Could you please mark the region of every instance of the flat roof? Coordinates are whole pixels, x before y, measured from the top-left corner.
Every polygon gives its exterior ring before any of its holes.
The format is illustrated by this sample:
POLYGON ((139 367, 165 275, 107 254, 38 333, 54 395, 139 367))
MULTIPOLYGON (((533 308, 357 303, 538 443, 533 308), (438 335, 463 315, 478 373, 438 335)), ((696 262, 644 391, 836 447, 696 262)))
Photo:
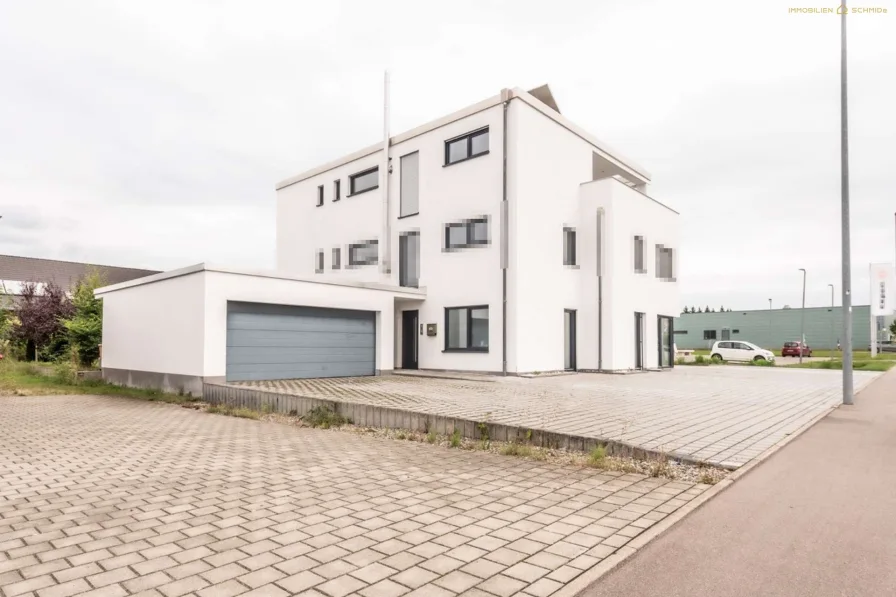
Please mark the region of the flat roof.
MULTIPOLYGON (((521 100, 593 146, 604 159, 631 173, 645 183, 650 182, 651 176, 645 169, 633 161, 623 156, 563 116, 557 111, 531 94, 519 88, 503 89, 499 94, 390 138, 390 146, 398 144, 464 118, 514 99, 521 100)), ((384 144, 378 143, 281 181, 275 187, 278 191, 294 184, 354 161, 382 151, 384 144)), ((543 95, 547 86, 543 86, 535 90, 543 95)))
POLYGON ((418 296, 422 298, 426 297, 426 289, 395 286, 372 282, 338 281, 299 277, 286 273, 273 270, 246 270, 204 263, 200 263, 182 268, 168 271, 145 277, 99 288, 94 291, 95 296, 99 296, 130 288, 203 272, 213 272, 264 278, 286 280, 344 287, 351 287, 386 291, 418 296))

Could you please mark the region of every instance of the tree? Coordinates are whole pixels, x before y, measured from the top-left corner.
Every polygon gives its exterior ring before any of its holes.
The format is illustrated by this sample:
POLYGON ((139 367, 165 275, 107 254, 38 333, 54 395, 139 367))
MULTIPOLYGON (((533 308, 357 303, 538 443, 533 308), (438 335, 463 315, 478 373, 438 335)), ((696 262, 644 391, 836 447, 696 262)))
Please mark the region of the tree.
POLYGON ((711 312, 711 308, 707 305, 704 311, 705 313, 709 313, 711 312))
POLYGON ((698 308, 698 312, 697 310, 698 313, 703 313, 703 312, 702 308, 698 308))
POLYGON ((65 338, 63 320, 72 316, 74 309, 71 301, 62 288, 53 282, 40 285, 34 282, 26 282, 22 286, 19 306, 16 311, 18 323, 12 330, 11 336, 15 339, 27 343, 32 343, 35 349, 35 359, 40 351, 58 353, 64 348, 61 344, 65 338))
POLYGON ((726 312, 726 310, 723 305, 720 309, 720 312, 726 312))
POLYGON ((63 321, 74 357, 80 366, 89 367, 99 358, 99 346, 102 340, 102 300, 94 296, 94 290, 106 284, 99 272, 91 272, 75 285, 72 295, 73 312, 71 316, 63 321))
POLYGON ((889 329, 892 335, 896 336, 896 320, 894 320, 894 322, 890 325, 889 329))

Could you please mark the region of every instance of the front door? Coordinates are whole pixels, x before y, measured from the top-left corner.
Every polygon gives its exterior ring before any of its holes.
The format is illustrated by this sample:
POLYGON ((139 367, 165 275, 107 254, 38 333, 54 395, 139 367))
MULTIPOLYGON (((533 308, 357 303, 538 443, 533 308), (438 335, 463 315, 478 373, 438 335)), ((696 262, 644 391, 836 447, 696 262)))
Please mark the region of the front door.
POLYGON ((673 323, 671 317, 663 316, 658 316, 658 335, 659 357, 659 366, 662 368, 669 368, 673 366, 673 323))
POLYGON ((564 310, 564 333, 565 337, 564 360, 564 368, 568 371, 575 371, 577 367, 576 362, 576 310, 564 310))
POLYGON ((402 369, 418 369, 418 321, 419 319, 417 310, 402 311, 402 334, 401 338, 402 352, 402 369))
POLYGON ((635 369, 639 370, 644 368, 643 359, 644 317, 644 313, 635 312, 635 369))

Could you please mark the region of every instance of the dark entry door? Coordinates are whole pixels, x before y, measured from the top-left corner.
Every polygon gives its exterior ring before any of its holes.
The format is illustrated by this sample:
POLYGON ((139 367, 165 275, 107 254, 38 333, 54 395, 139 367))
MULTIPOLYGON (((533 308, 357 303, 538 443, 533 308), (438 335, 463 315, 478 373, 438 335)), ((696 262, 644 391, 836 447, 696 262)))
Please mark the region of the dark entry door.
POLYGON ((564 310, 564 327, 565 343, 564 366, 565 370, 572 371, 576 370, 576 310, 564 310))
POLYGON ((644 326, 644 313, 635 312, 635 369, 644 369, 643 354, 644 326))
POLYGON ((669 368, 673 366, 673 318, 666 316, 658 316, 658 326, 659 368, 669 368))
POLYGON ((418 369, 418 319, 418 310, 402 311, 402 369, 418 369))

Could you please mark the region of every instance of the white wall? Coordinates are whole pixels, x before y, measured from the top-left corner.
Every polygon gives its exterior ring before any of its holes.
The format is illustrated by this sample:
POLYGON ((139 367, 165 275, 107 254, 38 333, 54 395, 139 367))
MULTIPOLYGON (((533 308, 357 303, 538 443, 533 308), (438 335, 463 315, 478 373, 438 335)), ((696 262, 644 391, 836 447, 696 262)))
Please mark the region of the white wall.
POLYGON ((204 372, 204 356, 205 336, 204 315, 205 275, 203 271, 129 288, 100 295, 103 302, 103 368, 202 376, 204 372))
MULTIPOLYGON (((420 336, 418 362, 421 369, 452 369, 493 372, 502 370, 501 331, 500 205, 502 194, 502 107, 497 105, 396 144, 390 150, 392 169, 389 186, 390 196, 392 273, 386 280, 376 265, 334 272, 331 268, 331 248, 341 245, 343 269, 347 261, 347 244, 381 236, 382 218, 382 177, 379 189, 347 198, 348 176, 381 162, 382 151, 283 188, 278 192, 277 267, 289 273, 311 278, 379 281, 397 286, 399 282, 399 236, 403 231, 420 231, 420 286, 427 289, 427 300, 421 304, 402 304, 398 309, 420 309, 420 324, 437 323, 438 336, 420 336), (489 353, 445 353, 444 309, 451 306, 489 305, 489 353), (490 246, 443 252, 445 224, 486 215, 490 221, 490 246), (489 154, 444 167, 444 140, 489 126, 489 154), (419 215, 400 218, 401 156, 419 151, 419 215), (325 249, 325 274, 314 274, 314 253, 317 248, 325 249), (343 199, 332 202, 332 181, 342 178, 343 199), (317 186, 324 183, 326 201, 323 207, 316 207, 317 186)), ((400 355, 400 311, 395 320, 395 359, 400 355)))
POLYGON ((603 310, 604 332, 603 367, 610 370, 625 370, 633 368, 635 363, 635 351, 634 312, 645 312, 644 339, 644 365, 648 368, 658 367, 658 315, 675 317, 678 310, 678 283, 656 278, 655 244, 661 244, 674 250, 675 261, 673 274, 677 275, 677 258, 680 245, 678 214, 654 200, 614 179, 610 178, 584 184, 581 188, 583 210, 593 213, 599 208, 605 209, 604 264, 605 272, 603 310), (644 237, 644 262, 646 273, 634 273, 634 238, 637 234, 644 237))
MULTIPOLYGON (((591 179, 593 149, 588 143, 520 100, 510 104, 511 140, 508 155, 514 182, 510 202, 513 226, 511 234, 515 251, 512 272, 514 292, 511 296, 516 327, 516 370, 520 372, 559 370, 564 369, 564 309, 575 309, 578 313, 579 368, 584 368, 581 347, 591 340, 583 327, 586 307, 582 289, 582 279, 594 272, 563 266, 563 226, 579 227, 579 184, 591 179)), ((581 237, 578 254, 583 254, 581 237)))

